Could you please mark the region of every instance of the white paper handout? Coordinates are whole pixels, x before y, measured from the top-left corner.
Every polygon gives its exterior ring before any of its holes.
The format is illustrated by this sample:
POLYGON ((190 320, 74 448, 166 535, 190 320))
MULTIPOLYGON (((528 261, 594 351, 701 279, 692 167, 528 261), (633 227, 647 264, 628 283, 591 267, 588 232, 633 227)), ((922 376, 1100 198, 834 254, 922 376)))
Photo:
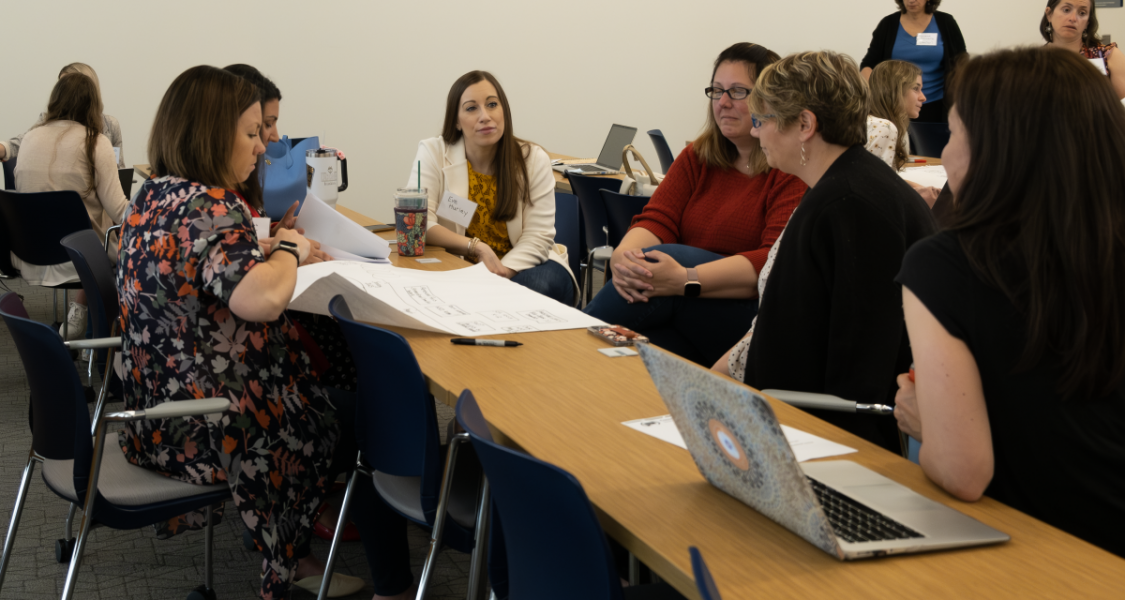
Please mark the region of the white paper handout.
POLYGON ((925 186, 937 187, 940 191, 945 185, 947 180, 947 175, 943 166, 939 165, 929 165, 917 167, 909 167, 898 173, 904 180, 909 181, 925 186))
MULTIPOLYGON (((798 462, 858 452, 857 450, 785 425, 781 425, 782 430, 798 462)), ((688 449, 670 414, 646 419, 640 419, 624 422, 624 425, 685 449, 688 449)))
POLYGON ((1088 59, 1090 63, 1094 65, 1099 71, 1103 75, 1109 75, 1104 58, 1098 57, 1088 59))
POLYGON ((601 321, 488 271, 484 264, 452 271, 434 272, 346 261, 332 261, 298 268, 297 284, 289 308, 319 314, 328 314, 328 303, 337 293, 344 296, 355 319, 380 324, 470 337, 474 336, 585 328, 592 325, 607 325, 601 321))
POLYGON ((478 207, 478 204, 468 199, 459 196, 451 192, 447 191, 440 201, 436 214, 439 217, 451 220, 462 227, 468 228, 478 207))
POLYGON ((267 217, 252 217, 252 221, 256 235, 259 240, 262 240, 270 237, 270 219, 267 217))
MULTIPOLYGON (((371 259, 386 259, 391 251, 388 242, 382 238, 373 234, 325 203, 310 192, 305 199, 297 219, 296 227, 305 229, 305 237, 324 243, 331 242, 331 248, 340 250, 349 254, 371 259)), ((333 255, 335 259, 346 259, 346 257, 333 255)))

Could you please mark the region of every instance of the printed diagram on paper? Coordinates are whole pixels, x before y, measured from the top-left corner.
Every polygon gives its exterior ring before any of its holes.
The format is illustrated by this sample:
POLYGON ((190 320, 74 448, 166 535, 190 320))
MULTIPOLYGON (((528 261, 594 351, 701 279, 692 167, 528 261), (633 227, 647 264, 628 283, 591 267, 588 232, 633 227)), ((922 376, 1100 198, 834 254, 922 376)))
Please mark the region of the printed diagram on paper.
POLYGON ((586 328, 592 325, 606 325, 601 321, 487 271, 483 264, 453 271, 433 272, 399 268, 391 266, 337 260, 303 267, 298 270, 298 279, 290 309, 328 315, 328 302, 337 294, 344 296, 355 318, 379 324, 465 336, 475 336, 586 328))

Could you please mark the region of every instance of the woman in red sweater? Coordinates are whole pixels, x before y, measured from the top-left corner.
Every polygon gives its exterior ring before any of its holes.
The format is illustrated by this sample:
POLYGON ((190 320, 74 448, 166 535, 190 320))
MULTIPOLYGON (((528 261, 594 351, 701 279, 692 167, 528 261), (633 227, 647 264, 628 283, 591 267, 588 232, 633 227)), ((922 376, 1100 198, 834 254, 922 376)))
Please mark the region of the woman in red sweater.
POLYGON ((760 71, 780 58, 774 52, 753 43, 738 43, 724 50, 715 61, 710 87, 705 90, 712 102, 704 132, 680 154, 642 213, 638 216, 610 259, 613 286, 605 286, 584 311, 609 323, 624 325, 649 337, 653 343, 708 367, 739 339, 757 313, 757 278, 769 252, 807 188, 799 179, 768 167, 757 140, 751 135, 752 125, 746 100, 760 71))

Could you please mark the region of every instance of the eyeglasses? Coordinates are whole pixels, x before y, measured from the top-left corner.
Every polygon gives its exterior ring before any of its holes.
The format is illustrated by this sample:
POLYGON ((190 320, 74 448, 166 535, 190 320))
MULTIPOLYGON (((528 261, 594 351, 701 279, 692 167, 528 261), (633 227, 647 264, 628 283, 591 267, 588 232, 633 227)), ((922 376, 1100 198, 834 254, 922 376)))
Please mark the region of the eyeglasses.
POLYGON ((729 89, 724 89, 720 87, 709 87, 704 90, 708 98, 715 100, 720 100, 724 94, 729 95, 732 100, 742 100, 748 97, 752 90, 740 87, 733 87, 729 89))
POLYGON ((776 118, 776 114, 757 115, 759 114, 751 114, 752 127, 756 129, 761 128, 764 124, 765 120, 770 119, 776 118))

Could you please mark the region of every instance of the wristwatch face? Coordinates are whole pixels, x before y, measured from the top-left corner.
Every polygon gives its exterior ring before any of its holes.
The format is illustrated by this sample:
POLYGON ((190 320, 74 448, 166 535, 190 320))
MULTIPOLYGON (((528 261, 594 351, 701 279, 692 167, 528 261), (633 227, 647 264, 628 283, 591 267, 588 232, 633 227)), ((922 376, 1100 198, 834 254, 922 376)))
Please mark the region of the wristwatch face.
POLYGON ((684 289, 684 293, 685 297, 699 297, 701 293, 702 285, 697 281, 690 281, 685 284, 684 289))

